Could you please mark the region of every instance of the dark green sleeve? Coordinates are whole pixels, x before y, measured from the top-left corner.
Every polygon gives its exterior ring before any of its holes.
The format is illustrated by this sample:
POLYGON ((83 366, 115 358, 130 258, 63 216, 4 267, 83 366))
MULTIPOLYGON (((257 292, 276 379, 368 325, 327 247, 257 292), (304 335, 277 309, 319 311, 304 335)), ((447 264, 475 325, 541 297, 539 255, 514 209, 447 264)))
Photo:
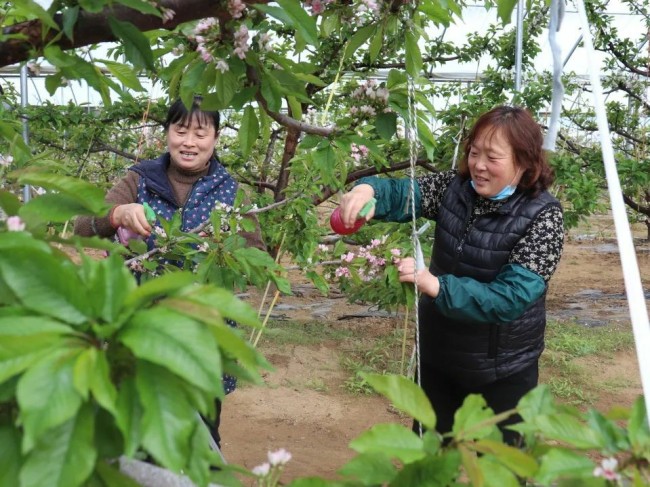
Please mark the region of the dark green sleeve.
MULTIPOLYGON (((362 184, 368 184, 372 186, 374 190, 376 202, 374 219, 398 222, 406 222, 411 220, 411 204, 410 200, 411 186, 411 180, 407 178, 403 179, 370 177, 359 179, 355 185, 362 184)), ((421 216, 421 192, 418 182, 414 180, 415 192, 415 203, 416 217, 421 216)))
POLYGON ((526 309, 544 293, 545 287, 545 281, 541 276, 517 264, 506 264, 492 282, 482 283, 474 279, 465 277, 457 277, 449 274, 439 276, 440 284, 440 291, 438 296, 435 300, 435 305, 444 316, 461 321, 481 323, 507 323, 521 316, 526 309))

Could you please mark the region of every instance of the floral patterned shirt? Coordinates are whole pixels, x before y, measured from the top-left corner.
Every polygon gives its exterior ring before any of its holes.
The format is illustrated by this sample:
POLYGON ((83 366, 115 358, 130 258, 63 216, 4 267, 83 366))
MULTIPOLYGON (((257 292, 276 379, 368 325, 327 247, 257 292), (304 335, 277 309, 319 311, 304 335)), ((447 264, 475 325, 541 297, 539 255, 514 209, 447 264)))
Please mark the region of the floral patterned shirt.
MULTIPOLYGON (((539 275, 548 282, 556 269, 562 254, 564 236, 563 217, 561 209, 557 207, 550 207, 541 211, 537 217, 531 224, 526 234, 513 249, 509 259, 509 263, 519 265, 539 275)), ((417 179, 421 195, 421 215, 426 218, 436 220, 445 190, 457 173, 454 169, 425 176, 417 179)), ((505 201, 494 201, 484 198, 477 198, 473 213, 468 223, 468 227, 472 225, 477 216, 496 211, 505 201)))

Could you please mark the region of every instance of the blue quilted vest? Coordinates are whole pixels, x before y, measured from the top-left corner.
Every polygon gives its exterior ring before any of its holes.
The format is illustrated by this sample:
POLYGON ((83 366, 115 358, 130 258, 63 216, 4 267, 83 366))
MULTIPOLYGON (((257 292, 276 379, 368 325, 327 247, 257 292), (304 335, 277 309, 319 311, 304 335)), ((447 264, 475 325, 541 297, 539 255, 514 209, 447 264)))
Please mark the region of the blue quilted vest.
MULTIPOLYGON (((237 182, 233 179, 215 156, 210 160, 208 173, 197 180, 194 184, 183 207, 178 206, 169 180, 166 172, 170 162, 170 154, 166 153, 154 160, 147 160, 128 168, 140 175, 137 198, 138 203, 148 203, 156 214, 168 220, 172 218, 173 214, 180 210, 182 214, 181 230, 186 231, 194 229, 208 218, 216 203, 220 202, 232 206, 234 202, 238 186, 237 182)), ((223 385, 226 395, 236 389, 236 378, 224 374, 223 379, 223 385)), ((155 245, 155 235, 152 233, 147 242, 150 251, 155 245)), ((235 326, 234 322, 228 320, 228 325, 235 326)), ((159 226, 159 221, 154 224, 159 226)))

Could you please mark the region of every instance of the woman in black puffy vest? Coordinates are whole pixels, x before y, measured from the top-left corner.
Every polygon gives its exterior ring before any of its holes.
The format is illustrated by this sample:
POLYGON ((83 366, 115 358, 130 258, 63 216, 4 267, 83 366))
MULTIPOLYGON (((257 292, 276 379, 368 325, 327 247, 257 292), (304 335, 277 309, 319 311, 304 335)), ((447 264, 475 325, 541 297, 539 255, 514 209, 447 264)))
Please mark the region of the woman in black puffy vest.
MULTIPOLYGON (((482 394, 491 409, 497 414, 514 408, 522 396, 538 384, 538 360, 543 350, 546 319, 545 300, 548 283, 556 268, 562 253, 564 235, 562 209, 559 202, 547 191, 553 180, 553 174, 542 148, 543 138, 540 127, 526 109, 500 105, 477 119, 465 142, 465 153, 458 170, 445 171, 418 178, 415 185, 416 215, 437 221, 430 268, 415 270, 414 258, 404 258, 396 262, 401 282, 417 282, 421 294, 420 307, 421 384, 436 411, 438 431, 442 434, 452 431, 454 414, 469 394, 482 394)), ((341 200, 341 216, 345 226, 352 227, 363 205, 374 197, 378 202, 367 218, 404 222, 411 221, 411 206, 406 204, 411 188, 409 179, 363 178, 341 200)), ((520 440, 517 433, 504 427, 520 420, 516 415, 499 424, 506 442, 513 444, 520 440)))

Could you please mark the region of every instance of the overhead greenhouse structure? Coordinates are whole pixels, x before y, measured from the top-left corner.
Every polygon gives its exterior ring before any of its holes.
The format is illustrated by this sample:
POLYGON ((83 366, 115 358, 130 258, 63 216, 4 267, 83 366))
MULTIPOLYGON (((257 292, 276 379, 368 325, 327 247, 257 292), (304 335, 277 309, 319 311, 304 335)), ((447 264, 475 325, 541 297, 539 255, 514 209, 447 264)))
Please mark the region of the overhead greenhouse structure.
MULTIPOLYGON (((159 486, 169 475, 171 485, 347 486, 564 485, 650 484, 650 429, 643 394, 650 384, 647 264, 644 252, 650 241, 650 6, 639 0, 516 1, 394 0, 155 0, 18 0, 0 5, 0 475, 0 487, 159 486), (628 335, 639 374, 640 397, 609 412, 573 405, 546 381, 523 396, 515 408, 496 412, 481 394, 468 393, 448 434, 435 432, 441 418, 422 387, 420 332, 426 330, 427 268, 446 275, 430 249, 445 245, 444 209, 462 221, 460 209, 424 193, 418 185, 468 168, 471 149, 484 139, 472 130, 481 117, 503 107, 528 113, 544 139, 544 164, 549 163, 548 197, 561 216, 559 240, 587 227, 593 219, 606 218, 619 261, 628 335), (265 356, 264 340, 300 347, 276 334, 283 299, 314 292, 313 308, 326 299, 366 307, 373 319, 390 319, 390 339, 363 355, 348 346, 356 332, 320 320, 336 321, 331 307, 312 313, 318 320, 287 326, 306 340, 342 340, 341 362, 355 373, 340 386, 354 392, 381 394, 394 421, 386 424, 367 414, 371 427, 354 438, 338 438, 345 463, 306 475, 291 470, 292 444, 270 446, 267 461, 254 468, 249 458, 230 458, 218 442, 221 405, 227 411, 236 380, 259 392, 254 407, 264 404, 276 362, 265 356), (390 222, 371 218, 383 205, 378 189, 354 211, 354 232, 342 223, 353 192, 373 177, 401 188, 402 216, 390 222), (503 420, 519 418, 517 445, 504 440, 503 420), (441 208, 424 212, 426 197, 441 208), (413 279, 403 277, 413 258, 413 279)), ((540 356, 544 347, 545 298, 553 287, 553 268, 544 279, 525 268, 526 285, 469 299, 453 319, 494 303, 496 315, 501 302, 514 303, 536 285, 538 295, 504 322, 541 326, 540 356)), ((466 242, 474 222, 468 215, 459 245, 497 262, 491 240, 466 242)), ((252 405, 243 407, 241 421, 229 421, 227 445, 242 443, 252 405)), ((284 407, 327 389, 326 381, 305 381, 284 407)), ((537 251, 558 261, 563 250, 544 243, 537 251)), ((328 429, 311 430, 313 447, 323 446, 328 429)), ((332 405, 322 407, 324 418, 347 416, 332 405)), ((496 232, 525 240, 523 226, 496 232)), ((510 332, 490 322, 490 341, 510 332)), ((518 191, 519 169, 502 190, 518 191)), ((483 196, 472 179, 473 194, 495 201, 501 192, 483 196)), ((313 349, 302 363, 316 366, 319 356, 313 349)), ((535 220, 525 209, 515 221, 535 220)), ((456 276, 461 291, 470 277, 456 276)), ((500 213, 498 205, 479 217, 500 213)), ((261 447, 261 439, 239 447, 261 447)))

